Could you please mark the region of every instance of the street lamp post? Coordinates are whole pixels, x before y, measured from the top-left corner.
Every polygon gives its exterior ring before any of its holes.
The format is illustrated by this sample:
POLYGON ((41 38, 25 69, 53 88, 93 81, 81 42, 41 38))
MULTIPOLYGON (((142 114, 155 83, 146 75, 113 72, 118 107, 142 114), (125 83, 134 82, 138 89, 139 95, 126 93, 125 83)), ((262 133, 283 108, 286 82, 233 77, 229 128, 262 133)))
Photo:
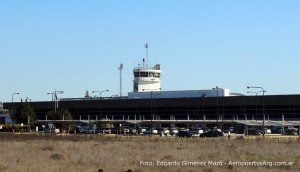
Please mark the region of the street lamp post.
MULTIPOLYGON (((262 91, 257 91, 259 92, 251 91, 247 91, 247 93, 254 93, 258 104, 258 102, 259 102, 257 98, 258 94, 264 92, 262 91)), ((257 106, 256 104, 256 118, 258 114, 257 106)))
POLYGON ((110 90, 105 90, 101 91, 92 91, 92 93, 96 93, 95 92, 99 93, 100 97, 99 96, 100 100, 102 96, 101 96, 103 92, 108 92, 110 90))
MULTIPOLYGON (((222 105, 223 107, 221 108, 224 108, 224 93, 223 89, 218 87, 217 85, 215 89, 214 87, 213 90, 217 90, 217 122, 219 119, 219 100, 218 102, 219 94, 219 90, 222 90, 222 98, 223 96, 222 103, 223 101, 222 105)), ((223 120, 224 116, 223 118, 224 113, 223 115, 224 112, 222 112, 222 125, 221 126, 223 130, 223 120)))
POLYGON ((213 93, 211 92, 206 92, 202 94, 202 108, 204 108, 202 110, 203 118, 205 114, 204 113, 205 110, 204 109, 205 108, 204 104, 205 98, 207 95, 207 93, 213 93))
POLYGON ((13 104, 13 99, 14 95, 19 94, 17 95, 21 94, 17 92, 18 93, 13 93, 12 96, 12 102, 13 104))
MULTIPOLYGON (((254 93, 257 97, 258 95, 258 94, 263 92, 263 91, 257 91, 259 92, 251 91, 247 91, 247 93, 254 93)), ((264 93, 265 92, 267 91, 264 91, 264 93)))
POLYGON ((195 93, 201 94, 202 100, 202 114, 204 118, 204 103, 205 99, 204 99, 207 95, 209 93, 211 94, 212 92, 203 92, 205 93, 201 92, 197 92, 195 93))
POLYGON ((219 118, 219 113, 218 100, 219 94, 218 96, 219 89, 217 85, 215 89, 217 90, 217 121, 219 118))
POLYGON ((153 90, 149 89, 141 89, 144 91, 150 91, 151 103, 150 111, 151 125, 151 131, 152 133, 153 122, 152 124, 153 116, 153 93, 156 89, 153 90))
POLYGON ((100 99, 101 99, 103 91, 104 92, 109 92, 109 90, 104 90, 100 92, 100 99))
POLYGON ((163 95, 163 93, 158 93, 153 95, 154 101, 154 109, 153 107, 154 111, 154 115, 156 112, 156 96, 163 95))
POLYGON ((65 92, 63 91, 56 91, 55 89, 54 93, 55 103, 55 114, 58 107, 57 94, 62 94, 65 92))
MULTIPOLYGON (((262 106, 263 110, 262 108, 263 114, 263 138, 265 138, 265 111, 264 98, 264 94, 266 91, 263 87, 249 86, 247 86, 247 89, 253 88, 256 89, 262 89, 262 91, 261 91, 263 94, 262 100, 263 99, 262 103, 263 107, 262 106)), ((259 93, 258 91, 256 95, 259 93)))
MULTIPOLYGON (((205 103, 205 98, 207 95, 209 93, 211 94, 213 92, 204 92, 205 93, 201 92, 196 92, 197 94, 201 94, 202 100, 202 117, 204 121, 205 119, 204 115, 205 116, 204 110, 205 112, 204 104, 205 106, 204 101, 205 103)), ((199 121, 200 119, 200 112, 199 114, 199 121)), ((204 127, 206 127, 206 125, 204 122, 204 127)))
POLYGON ((47 95, 50 95, 51 93, 52 97, 52 102, 53 100, 54 92, 50 93, 47 93, 47 95))
MULTIPOLYGON (((21 93, 17 92, 15 93, 13 93, 12 96, 12 102, 13 104, 13 101, 14 95, 18 94, 19 95, 21 93)), ((14 107, 14 106, 12 103, 13 109, 14 107)), ((21 98, 21 100, 22 100, 22 99, 21 98)))
MULTIPOLYGON (((101 100, 102 94, 103 92, 107 92, 110 90, 105 90, 101 91, 92 91, 92 93, 97 93, 95 92, 99 93, 100 98, 99 96, 100 101, 101 100)), ((99 113, 100 117, 100 126, 101 124, 102 110, 102 104, 100 104, 100 115, 99 113)), ((98 118, 98 117, 97 116, 97 118, 98 118)))

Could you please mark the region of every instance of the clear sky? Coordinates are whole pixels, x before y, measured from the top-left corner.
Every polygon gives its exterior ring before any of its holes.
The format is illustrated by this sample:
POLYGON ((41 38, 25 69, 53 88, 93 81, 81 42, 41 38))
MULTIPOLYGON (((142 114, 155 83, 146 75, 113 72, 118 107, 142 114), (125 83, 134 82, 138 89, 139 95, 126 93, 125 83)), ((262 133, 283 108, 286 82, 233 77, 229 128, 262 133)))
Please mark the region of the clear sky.
POLYGON ((52 99, 45 93, 57 90, 62 90, 66 93, 58 97, 83 97, 86 91, 110 89, 101 96, 108 96, 119 94, 119 72, 118 67, 120 63, 124 63, 123 78, 123 96, 132 91, 133 79, 132 69, 145 57, 144 43, 149 42, 149 64, 153 65, 157 63, 161 64, 162 72, 162 90, 169 90, 210 89, 216 86, 229 89, 233 92, 247 93, 246 86, 260 86, 266 89, 268 94, 300 94, 300 0, 272 0, 267 1, 257 0, 242 1, 238 0, 191 0, 187 1, 179 0, 166 1, 158 0, 87 0, 0 0, 0 68, 1 72, 0 91, 0 101, 6 102, 11 101, 12 93, 19 91, 20 95, 14 95, 15 102, 27 97, 33 101, 40 101, 52 99))

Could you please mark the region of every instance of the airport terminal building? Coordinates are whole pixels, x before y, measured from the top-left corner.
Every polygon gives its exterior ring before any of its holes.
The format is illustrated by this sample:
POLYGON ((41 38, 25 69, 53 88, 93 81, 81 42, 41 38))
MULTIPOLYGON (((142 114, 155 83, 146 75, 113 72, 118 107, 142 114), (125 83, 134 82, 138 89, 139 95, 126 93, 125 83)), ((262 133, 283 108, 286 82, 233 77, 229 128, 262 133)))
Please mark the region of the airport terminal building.
MULTIPOLYGON (((120 97, 101 97, 101 92, 99 97, 89 97, 88 94, 83 98, 73 98, 55 99, 52 101, 34 102, 30 102, 36 113, 38 120, 47 120, 46 113, 55 109, 68 109, 72 114, 74 120, 107 121, 116 122, 121 122, 150 123, 156 122, 169 124, 192 123, 224 123, 235 121, 248 121, 263 120, 264 116, 266 121, 300 121, 300 95, 264 95, 264 89, 262 88, 263 91, 257 90, 263 93, 250 96, 234 93, 230 93, 228 89, 216 88, 205 90, 162 91, 160 84, 161 70, 159 65, 150 68, 145 65, 143 59, 143 64, 133 70, 134 77, 133 86, 133 92, 128 93, 128 96, 120 97)), ((3 103, 5 109, 13 110, 17 108, 20 102, 9 103, 3 103)), ((295 125, 300 126, 297 122, 295 125)))
MULTIPOLYGON (((300 120, 300 95, 270 95, 266 96, 235 96, 213 97, 193 97, 171 98, 161 98, 133 99, 114 97, 115 98, 87 99, 83 98, 81 99, 65 100, 58 101, 58 109, 69 109, 75 119, 99 119, 103 118, 120 120, 123 119, 154 120, 156 119, 171 120, 239 120, 237 119, 260 120, 263 118, 263 110, 265 115, 266 119, 275 120, 280 120, 284 117, 285 120, 300 120), (264 109, 263 106, 263 100, 264 102, 264 109)), ((53 111, 55 106, 56 101, 46 101, 44 102, 31 102, 32 107, 34 108, 38 119, 46 119, 45 114, 49 111, 53 111)), ((19 102, 13 103, 4 103, 4 109, 14 109, 18 107, 19 102)))

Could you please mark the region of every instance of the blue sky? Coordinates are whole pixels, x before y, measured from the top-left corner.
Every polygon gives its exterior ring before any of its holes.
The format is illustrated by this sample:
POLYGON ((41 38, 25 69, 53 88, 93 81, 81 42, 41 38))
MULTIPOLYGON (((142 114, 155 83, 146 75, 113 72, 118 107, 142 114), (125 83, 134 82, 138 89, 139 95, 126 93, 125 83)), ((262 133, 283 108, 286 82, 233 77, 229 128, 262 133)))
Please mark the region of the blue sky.
POLYGON ((117 1, 91 0, 87 1, 75 0, 0 0, 0 64, 1 68, 0 101, 11 101, 11 94, 20 91, 20 95, 14 95, 15 102, 27 97, 33 101, 40 101, 52 99, 45 93, 63 89, 65 93, 59 97, 83 97, 86 90, 102 90, 109 89, 109 93, 103 93, 104 96, 119 94, 119 72, 118 67, 120 63, 124 63, 123 78, 123 95, 132 90, 132 70, 145 56, 144 42, 149 42, 149 65, 162 64, 162 90, 169 90, 209 89, 218 86, 224 88, 229 88, 232 92, 247 93, 247 85, 264 87, 268 94, 300 94, 299 66, 300 60, 300 1, 292 1, 274 0, 270 1, 252 0, 245 1, 233 0, 215 0, 209 1, 191 0, 187 1, 177 0, 168 1, 154 0, 121 0, 117 1))

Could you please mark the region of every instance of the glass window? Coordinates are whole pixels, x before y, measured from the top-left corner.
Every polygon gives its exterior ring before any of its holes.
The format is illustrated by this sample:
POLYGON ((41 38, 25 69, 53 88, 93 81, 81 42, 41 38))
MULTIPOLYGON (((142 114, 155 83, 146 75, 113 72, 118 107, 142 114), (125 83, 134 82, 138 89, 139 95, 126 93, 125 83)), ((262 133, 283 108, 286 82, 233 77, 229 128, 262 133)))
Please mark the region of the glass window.
POLYGON ((140 75, 140 77, 148 77, 148 72, 141 72, 140 75))
POLYGON ((160 73, 155 73, 155 76, 153 77, 160 78, 160 73))

